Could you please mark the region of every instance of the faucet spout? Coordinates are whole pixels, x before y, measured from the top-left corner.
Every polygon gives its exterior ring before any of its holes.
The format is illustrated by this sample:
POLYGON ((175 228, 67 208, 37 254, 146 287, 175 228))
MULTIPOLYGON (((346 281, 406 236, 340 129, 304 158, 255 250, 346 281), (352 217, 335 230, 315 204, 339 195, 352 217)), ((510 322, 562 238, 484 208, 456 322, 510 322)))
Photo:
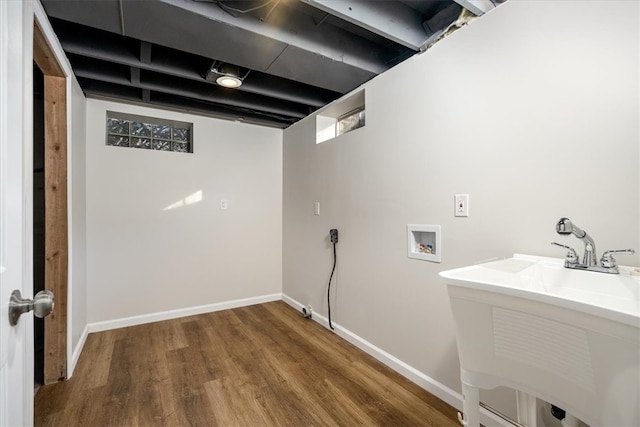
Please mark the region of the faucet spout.
POLYGON ((597 266, 596 246, 594 240, 583 230, 571 222, 570 218, 561 218, 556 225, 556 230, 558 234, 567 235, 572 234, 581 240, 585 244, 585 249, 582 264, 586 266, 597 266))
POLYGON ((577 255, 574 249, 568 246, 554 242, 551 243, 569 250, 565 258, 565 268, 576 269, 604 273, 619 274, 620 270, 612 254, 633 254, 636 252, 632 249, 610 250, 604 252, 601 260, 598 261, 596 254, 596 248, 594 240, 583 230, 574 224, 567 218, 561 218, 556 225, 556 230, 558 234, 565 235, 574 235, 583 242, 585 246, 585 250, 582 263, 579 262, 577 255))

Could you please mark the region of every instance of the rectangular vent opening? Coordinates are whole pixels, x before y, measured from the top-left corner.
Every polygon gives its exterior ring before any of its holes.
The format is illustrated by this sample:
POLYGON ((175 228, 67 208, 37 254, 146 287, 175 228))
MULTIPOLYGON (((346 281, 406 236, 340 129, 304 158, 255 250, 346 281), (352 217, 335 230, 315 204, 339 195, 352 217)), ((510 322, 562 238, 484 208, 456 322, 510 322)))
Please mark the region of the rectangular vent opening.
POLYGON ((316 115, 316 143, 321 143, 327 141, 365 126, 365 90, 363 89, 347 98, 337 101, 316 115))

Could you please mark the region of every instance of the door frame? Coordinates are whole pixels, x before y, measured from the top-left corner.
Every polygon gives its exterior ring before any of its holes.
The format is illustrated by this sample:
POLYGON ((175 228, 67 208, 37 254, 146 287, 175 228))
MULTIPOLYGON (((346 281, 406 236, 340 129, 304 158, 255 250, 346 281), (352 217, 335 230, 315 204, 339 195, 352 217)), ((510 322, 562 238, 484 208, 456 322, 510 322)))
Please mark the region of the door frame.
POLYGON ((67 78, 35 16, 34 15, 33 38, 33 59, 44 75, 45 136, 44 140, 45 164, 45 288, 55 294, 55 309, 45 320, 44 383, 49 384, 67 379, 67 325, 68 315, 67 310, 68 288, 68 234, 67 159, 67 78))

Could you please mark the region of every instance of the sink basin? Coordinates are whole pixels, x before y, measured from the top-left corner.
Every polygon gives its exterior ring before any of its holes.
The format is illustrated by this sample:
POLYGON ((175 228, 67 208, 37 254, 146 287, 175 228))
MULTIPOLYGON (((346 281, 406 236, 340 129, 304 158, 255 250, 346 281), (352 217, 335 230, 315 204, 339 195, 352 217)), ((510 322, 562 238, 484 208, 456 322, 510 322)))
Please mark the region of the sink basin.
POLYGON ((630 275, 636 269, 629 267, 620 267, 620 274, 609 274, 569 269, 564 268, 564 260, 516 254, 513 258, 499 260, 439 273, 449 283, 526 298, 558 306, 590 313, 634 326, 640 327, 640 276, 630 275))
MULTIPOLYGON (((640 277, 633 268, 620 267, 620 275, 565 269, 563 260, 516 254, 511 258, 460 268, 439 273, 446 283, 455 323, 465 404, 465 420, 471 425, 477 425, 477 389, 507 386, 555 404, 590 425, 640 426, 640 277)), ((534 422, 529 417, 520 421, 525 424, 534 422)), ((519 413, 532 412, 525 408, 519 408, 519 413)))

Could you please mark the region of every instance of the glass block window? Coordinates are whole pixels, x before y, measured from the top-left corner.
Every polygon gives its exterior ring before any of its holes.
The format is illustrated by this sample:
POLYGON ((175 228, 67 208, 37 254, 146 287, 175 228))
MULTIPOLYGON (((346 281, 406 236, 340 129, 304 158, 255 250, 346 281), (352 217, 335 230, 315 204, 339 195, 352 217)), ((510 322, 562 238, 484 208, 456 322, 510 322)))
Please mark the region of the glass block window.
POLYGON ((106 145, 113 146, 189 153, 193 153, 193 142, 192 138, 193 124, 189 123, 107 111, 106 126, 106 145))

